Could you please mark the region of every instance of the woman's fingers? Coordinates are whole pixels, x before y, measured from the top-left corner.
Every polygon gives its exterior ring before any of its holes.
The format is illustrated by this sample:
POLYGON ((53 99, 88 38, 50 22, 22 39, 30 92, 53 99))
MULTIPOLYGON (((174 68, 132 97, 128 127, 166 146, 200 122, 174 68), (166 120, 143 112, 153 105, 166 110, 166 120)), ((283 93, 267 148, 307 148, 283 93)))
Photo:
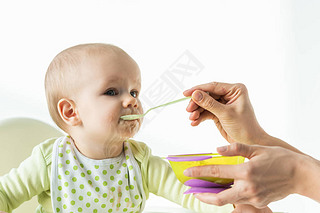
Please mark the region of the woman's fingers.
POLYGON ((225 156, 242 156, 247 158, 250 159, 254 156, 256 155, 256 153, 260 148, 259 146, 255 145, 248 145, 240 143, 234 143, 227 146, 219 147, 217 149, 218 153, 225 156))
POLYGON ((191 113, 189 117, 190 120, 195 120, 199 118, 204 111, 204 109, 202 108, 200 108, 196 110, 191 113))
POLYGON ((193 167, 189 168, 184 171, 184 175, 191 177, 216 177, 221 178, 236 179, 240 179, 244 178, 245 164, 240 164, 238 165, 210 165, 193 167))
POLYGON ((195 86, 183 92, 184 95, 187 96, 191 96, 192 93, 196 90, 202 90, 214 95, 226 95, 235 85, 236 84, 232 84, 217 82, 210 82, 212 83, 208 83, 195 86))
POLYGON ((207 93, 200 90, 197 90, 192 93, 192 99, 195 103, 195 104, 208 111, 217 116, 219 116, 220 113, 224 113, 223 112, 225 108, 227 106, 217 101, 207 93))
POLYGON ((268 207, 267 207, 260 209, 254 207, 254 206, 247 204, 237 204, 234 211, 231 213, 272 213, 271 209, 268 207))
MULTIPOLYGON (((198 125, 202 122, 206 120, 213 119, 214 119, 215 116, 211 113, 207 111, 203 111, 199 116, 199 117, 195 119, 189 119, 192 120, 191 126, 192 124, 192 126, 196 126, 198 125)), ((194 116, 197 116, 197 112, 196 115, 194 116)), ((191 118, 193 118, 192 116, 191 118)))
MULTIPOLYGON (((191 177, 216 177, 220 178, 239 179, 243 179, 247 178, 248 170, 248 163, 245 163, 237 165, 210 165, 194 167, 189 168, 184 171, 184 175, 191 177)), ((246 157, 250 159, 255 155, 255 151, 259 148, 258 146, 248 145, 237 143, 235 143, 228 146, 219 147, 217 150, 221 155, 228 156, 241 156, 246 157)))
POLYGON ((238 192, 236 192, 236 189, 231 188, 229 189, 228 189, 216 194, 210 193, 203 193, 195 194, 195 197, 201 201, 206 203, 215 205, 220 206, 227 205, 225 204, 232 203, 237 203, 238 199, 239 199, 238 194, 238 192))
POLYGON ((191 99, 186 109, 187 112, 192 112, 198 109, 200 107, 191 99))

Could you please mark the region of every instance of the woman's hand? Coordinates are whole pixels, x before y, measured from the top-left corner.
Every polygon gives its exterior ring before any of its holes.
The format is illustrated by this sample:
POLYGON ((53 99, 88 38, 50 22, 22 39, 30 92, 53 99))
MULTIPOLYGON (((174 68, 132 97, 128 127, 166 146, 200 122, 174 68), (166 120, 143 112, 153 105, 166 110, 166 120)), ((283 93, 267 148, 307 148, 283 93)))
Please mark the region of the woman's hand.
POLYGON ((248 92, 244 84, 231 84, 214 82, 196 86, 183 92, 185 96, 193 96, 186 110, 191 113, 190 118, 192 121, 191 125, 196 126, 208 119, 213 119, 222 136, 230 143, 236 142, 247 143, 245 144, 259 143, 261 137, 266 134, 258 123, 248 96, 248 92))
POLYGON ((258 209, 250 205, 244 204, 238 204, 234 206, 236 207, 235 208, 233 212, 231 213, 272 213, 271 209, 269 207, 261 208, 263 209, 258 209))
POLYGON ((314 187, 307 186, 302 184, 314 184, 313 180, 306 180, 305 176, 300 174, 306 173, 302 167, 308 164, 300 162, 309 157, 281 147, 269 147, 265 146, 249 145, 235 143, 228 146, 217 148, 218 152, 222 155, 229 156, 234 156, 238 155, 246 157, 251 160, 242 164, 236 165, 217 165, 203 166, 190 168, 185 171, 185 176, 196 177, 217 177, 234 179, 234 186, 231 188, 216 194, 204 193, 195 195, 198 199, 206 203, 222 206, 228 203, 237 204, 248 204, 258 208, 264 208, 271 202, 279 200, 292 193, 299 193, 298 187, 304 188, 300 192, 310 190, 314 187))
POLYGON ((193 96, 186 110, 191 113, 190 118, 192 121, 191 125, 196 126, 205 120, 210 119, 214 120, 215 123, 222 136, 230 143, 237 142, 248 144, 255 144, 269 146, 280 146, 291 150, 298 153, 302 153, 298 149, 279 139, 268 135, 260 126, 255 116, 254 111, 250 102, 247 89, 244 84, 231 84, 214 82, 196 86, 183 92, 185 96, 193 96))

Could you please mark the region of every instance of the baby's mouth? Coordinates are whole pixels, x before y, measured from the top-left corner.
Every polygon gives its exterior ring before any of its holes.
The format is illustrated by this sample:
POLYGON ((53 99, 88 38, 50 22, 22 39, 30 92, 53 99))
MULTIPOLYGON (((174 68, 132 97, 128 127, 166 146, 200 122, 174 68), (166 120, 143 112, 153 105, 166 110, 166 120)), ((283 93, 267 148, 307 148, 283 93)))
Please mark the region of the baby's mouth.
POLYGON ((137 121, 141 119, 140 115, 139 117, 140 113, 136 112, 132 112, 134 113, 125 114, 121 116, 120 115, 120 120, 125 121, 137 121))
POLYGON ((125 114, 121 116, 120 115, 120 120, 128 121, 132 121, 139 120, 144 116, 141 112, 135 111, 133 111, 133 112, 125 114))

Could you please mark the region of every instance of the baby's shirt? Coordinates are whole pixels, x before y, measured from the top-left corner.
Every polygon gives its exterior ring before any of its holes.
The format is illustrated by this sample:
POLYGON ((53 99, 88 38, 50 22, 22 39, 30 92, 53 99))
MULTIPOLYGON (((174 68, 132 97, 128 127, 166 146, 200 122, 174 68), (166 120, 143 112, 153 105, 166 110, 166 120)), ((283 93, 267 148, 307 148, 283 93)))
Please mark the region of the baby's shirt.
MULTIPOLYGON (((30 199, 34 196, 38 197, 39 206, 36 210, 37 213, 53 213, 51 198, 51 193, 52 189, 51 182, 51 173, 53 154, 53 150, 54 144, 57 138, 51 138, 36 146, 33 150, 31 156, 22 162, 18 168, 14 168, 7 174, 0 177, 0 211, 10 212, 24 202, 30 199)), ((142 177, 143 189, 147 200, 150 193, 163 197, 182 206, 182 207, 194 210, 197 212, 229 213, 233 211, 233 206, 229 204, 221 207, 206 204, 201 202, 190 194, 182 194, 189 188, 178 181, 168 162, 157 156, 153 156, 149 147, 144 143, 129 139, 127 144, 129 144, 134 157, 137 162, 141 172, 142 177)), ((80 177, 76 177, 77 181, 81 177, 80 173, 80 177)), ((62 210, 61 212, 67 212, 62 210)))
POLYGON ((143 210, 146 199, 142 183, 141 171, 132 153, 129 143, 125 141, 123 152, 117 157, 109 159, 98 160, 90 159, 80 153, 69 136, 65 136, 56 140, 53 148, 51 186, 51 198, 54 212, 91 212, 95 213, 102 212, 132 212, 137 213, 143 210))

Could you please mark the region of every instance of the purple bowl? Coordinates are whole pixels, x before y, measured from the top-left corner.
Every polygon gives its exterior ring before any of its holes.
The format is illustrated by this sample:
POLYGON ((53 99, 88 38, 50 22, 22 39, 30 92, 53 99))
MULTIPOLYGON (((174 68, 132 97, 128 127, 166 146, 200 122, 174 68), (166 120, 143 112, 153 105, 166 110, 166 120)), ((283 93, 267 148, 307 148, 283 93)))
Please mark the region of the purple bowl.
POLYGON ((230 188, 231 187, 215 188, 209 188, 197 187, 193 187, 184 192, 184 194, 199 193, 219 193, 225 190, 230 188))
POLYGON ((178 157, 170 156, 165 159, 167 159, 171 161, 177 162, 190 161, 199 161, 206 160, 212 158, 212 156, 184 156, 178 157))
POLYGON ((211 188, 222 188, 229 187, 234 183, 232 182, 225 185, 219 184, 209 181, 198 179, 191 179, 187 181, 184 184, 184 185, 192 187, 196 187, 211 188))

